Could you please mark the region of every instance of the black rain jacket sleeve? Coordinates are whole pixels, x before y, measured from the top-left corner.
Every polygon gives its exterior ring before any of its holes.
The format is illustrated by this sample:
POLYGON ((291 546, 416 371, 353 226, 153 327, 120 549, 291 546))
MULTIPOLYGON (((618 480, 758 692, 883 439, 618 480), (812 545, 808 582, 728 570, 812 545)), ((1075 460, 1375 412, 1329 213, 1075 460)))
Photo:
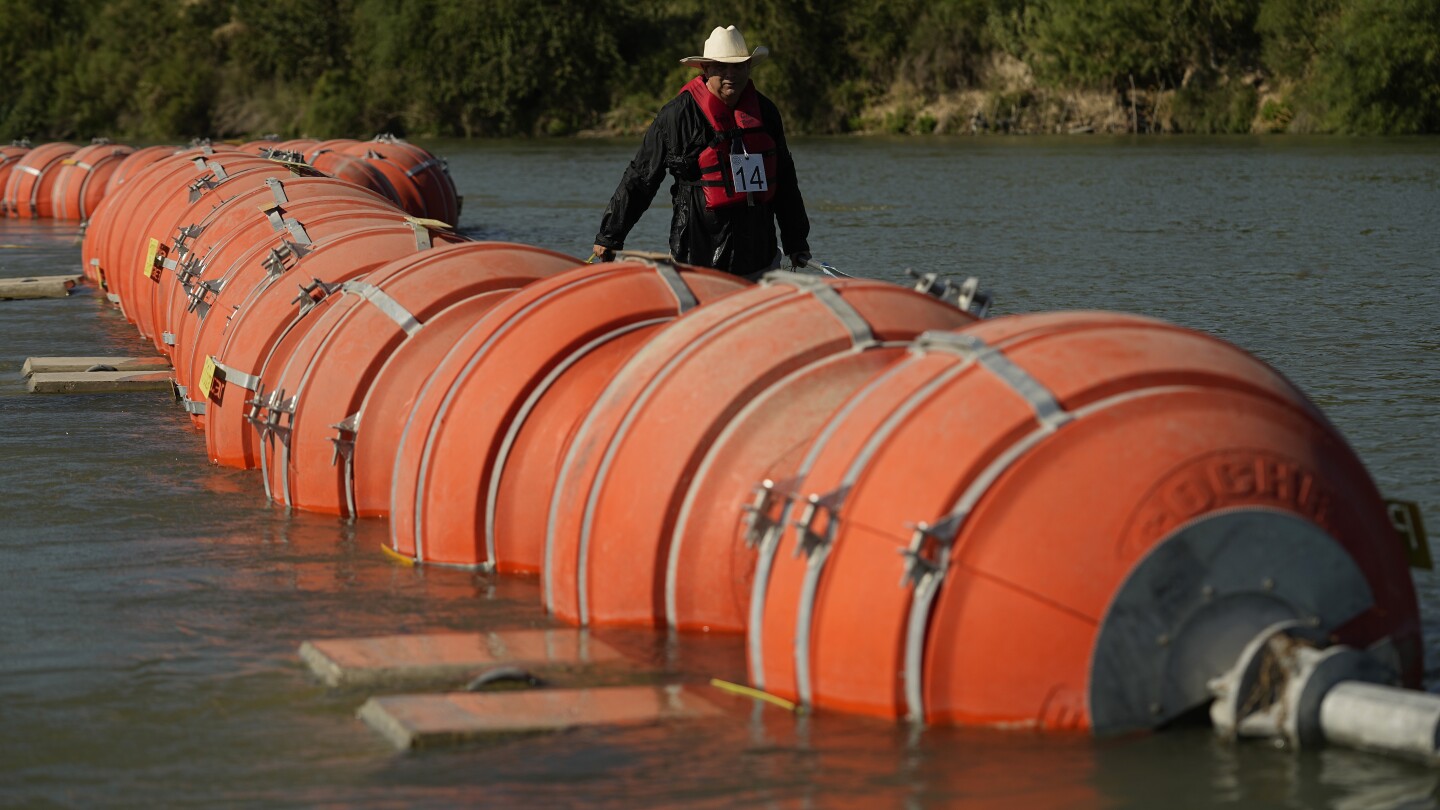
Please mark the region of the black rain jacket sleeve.
POLYGON ((778 248, 775 230, 777 220, 786 255, 809 251, 808 240, 809 224, 778 108, 762 94, 759 100, 762 120, 777 146, 776 177, 771 180, 777 192, 769 203, 737 204, 715 209, 705 208, 703 187, 687 184, 699 180, 698 156, 715 132, 689 93, 681 93, 665 105, 651 125, 607 207, 594 243, 613 249, 623 249, 626 236, 648 208, 667 172, 676 180, 670 188, 673 208, 669 250, 678 261, 749 275, 773 267, 778 248))

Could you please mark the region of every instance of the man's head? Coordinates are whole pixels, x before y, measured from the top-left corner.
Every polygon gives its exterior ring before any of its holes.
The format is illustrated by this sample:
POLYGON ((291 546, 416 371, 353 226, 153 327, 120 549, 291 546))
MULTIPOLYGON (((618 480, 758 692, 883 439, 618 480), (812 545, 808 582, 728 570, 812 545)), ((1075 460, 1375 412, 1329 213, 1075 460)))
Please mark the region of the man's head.
POLYGON ((716 27, 704 44, 703 55, 689 57, 679 60, 683 64, 700 68, 707 87, 726 104, 733 106, 748 83, 751 64, 768 56, 768 48, 761 45, 750 51, 741 32, 732 25, 724 28, 716 27))

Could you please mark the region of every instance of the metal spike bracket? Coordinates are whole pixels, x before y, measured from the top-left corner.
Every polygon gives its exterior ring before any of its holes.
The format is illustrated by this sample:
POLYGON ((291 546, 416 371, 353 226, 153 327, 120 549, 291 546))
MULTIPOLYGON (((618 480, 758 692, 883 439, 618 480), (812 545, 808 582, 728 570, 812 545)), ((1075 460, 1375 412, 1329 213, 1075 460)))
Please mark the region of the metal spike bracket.
POLYGON ((745 531, 744 540, 746 547, 753 550, 780 524, 771 514, 777 494, 782 503, 790 498, 788 494, 778 493, 776 482, 770 479, 765 479, 753 487, 754 496, 752 501, 743 505, 745 531))
POLYGON ((960 520, 955 516, 948 516, 933 525, 924 521, 914 524, 909 546, 898 550, 905 560, 903 574, 899 584, 901 588, 917 586, 925 576, 940 571, 941 556, 952 546, 960 520))
POLYGON ((301 314, 307 313, 315 306, 343 287, 342 283, 328 283, 318 278, 313 278, 312 283, 307 285, 297 285, 301 292, 291 303, 299 305, 301 314))
POLYGON ((993 303, 993 296, 990 292, 979 289, 979 277, 967 277, 960 287, 956 302, 957 306, 981 319, 986 318, 993 303))
POLYGON ((798 559, 802 554, 808 558, 832 541, 839 521, 839 504, 843 501, 845 490, 841 489, 823 495, 812 493, 805 499, 805 507, 799 519, 791 523, 797 529, 797 543, 794 555, 798 559), (828 515, 824 532, 815 531, 814 525, 823 510, 828 515))
POLYGON ((329 426, 337 431, 338 435, 329 439, 333 446, 331 465, 336 466, 342 457, 348 461, 353 457, 359 414, 355 413, 338 423, 329 426))

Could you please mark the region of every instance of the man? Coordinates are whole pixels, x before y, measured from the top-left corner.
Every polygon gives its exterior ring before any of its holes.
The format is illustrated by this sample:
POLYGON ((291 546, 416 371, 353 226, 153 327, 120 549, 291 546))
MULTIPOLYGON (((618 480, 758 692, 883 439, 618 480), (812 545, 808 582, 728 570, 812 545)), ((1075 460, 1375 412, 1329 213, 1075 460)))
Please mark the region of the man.
POLYGON ((778 223, 785 251, 795 267, 803 267, 811 259, 807 241, 809 225, 777 107, 755 89, 749 78, 751 64, 769 54, 763 45, 749 53, 743 35, 734 26, 715 29, 705 43, 703 55, 679 60, 701 70, 657 115, 607 207, 594 246, 595 257, 608 262, 650 204, 667 171, 674 177, 670 251, 675 260, 719 269, 754 280, 781 263, 774 226, 778 223))

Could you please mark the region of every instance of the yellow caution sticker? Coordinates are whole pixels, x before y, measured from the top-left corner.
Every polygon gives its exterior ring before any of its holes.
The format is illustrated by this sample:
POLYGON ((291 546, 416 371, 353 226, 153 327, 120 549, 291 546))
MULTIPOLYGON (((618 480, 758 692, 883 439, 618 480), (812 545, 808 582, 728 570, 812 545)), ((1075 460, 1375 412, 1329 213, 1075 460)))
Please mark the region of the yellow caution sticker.
POLYGON ((218 368, 215 359, 211 356, 207 356, 198 383, 198 387, 200 392, 203 397, 208 398, 212 397, 212 389, 214 385, 218 368))
POLYGON ((1409 566, 1433 571, 1434 565, 1419 506, 1414 502, 1387 498, 1385 502, 1388 515, 1402 542, 1405 545, 1409 566))
POLYGON ((61 166, 72 166, 77 164, 79 162, 75 159, 71 158, 66 158, 61 161, 61 166))
POLYGON ((406 221, 428 228, 443 230, 451 230, 452 226, 442 221, 431 218, 405 217, 406 221))
POLYGON ((149 241, 145 260, 143 266, 143 273, 146 278, 156 278, 156 263, 160 248, 160 241, 152 237, 149 241))

